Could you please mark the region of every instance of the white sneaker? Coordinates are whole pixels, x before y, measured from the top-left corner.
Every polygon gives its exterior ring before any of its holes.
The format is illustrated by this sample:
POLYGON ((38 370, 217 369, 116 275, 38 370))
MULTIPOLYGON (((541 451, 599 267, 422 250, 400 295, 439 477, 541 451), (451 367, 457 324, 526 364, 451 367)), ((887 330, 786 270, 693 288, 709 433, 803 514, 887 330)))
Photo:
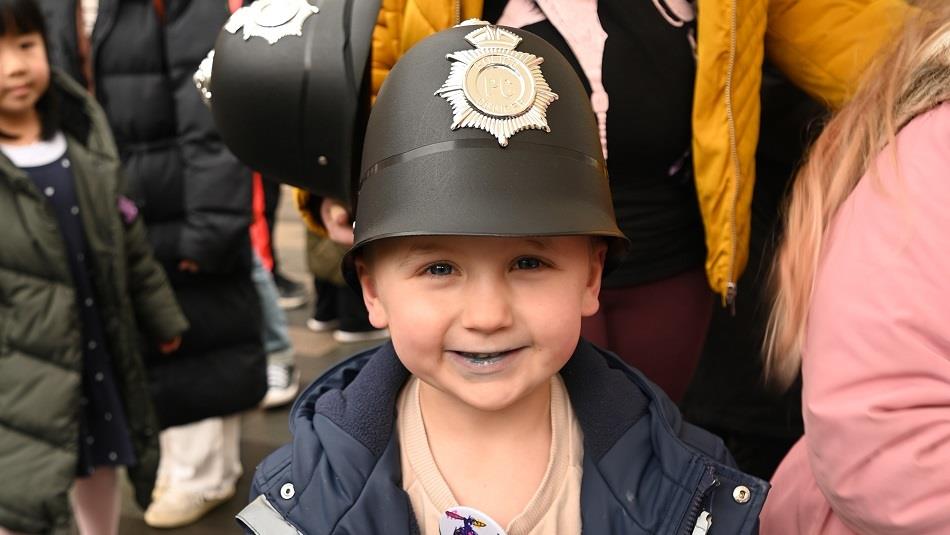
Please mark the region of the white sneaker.
POLYGON ((336 329, 339 325, 339 320, 320 321, 312 317, 306 320, 306 327, 310 330, 318 333, 330 331, 336 329))
POLYGON ((168 482, 167 470, 163 470, 161 465, 156 474, 156 479, 151 496, 151 502, 158 501, 163 493, 167 490, 168 482))
POLYGON ((342 343, 351 343, 387 339, 390 335, 388 329, 374 329, 366 331, 346 331, 337 329, 331 334, 335 341, 342 343))
POLYGON ((309 299, 306 287, 302 284, 286 277, 281 273, 275 271, 273 274, 274 282, 278 292, 278 305, 285 310, 290 310, 302 307, 307 303, 309 299))
POLYGON ((229 491, 222 495, 211 498, 205 496, 200 493, 178 491, 173 489, 166 489, 160 493, 159 498, 151 503, 144 514, 144 520, 147 525, 154 528, 177 528, 195 523, 213 509, 232 498, 236 492, 233 486, 229 491))
POLYGON ((275 408, 286 404, 294 400, 299 390, 299 386, 300 374, 293 365, 286 366, 275 364, 268 364, 267 371, 268 389, 260 404, 261 408, 275 408))

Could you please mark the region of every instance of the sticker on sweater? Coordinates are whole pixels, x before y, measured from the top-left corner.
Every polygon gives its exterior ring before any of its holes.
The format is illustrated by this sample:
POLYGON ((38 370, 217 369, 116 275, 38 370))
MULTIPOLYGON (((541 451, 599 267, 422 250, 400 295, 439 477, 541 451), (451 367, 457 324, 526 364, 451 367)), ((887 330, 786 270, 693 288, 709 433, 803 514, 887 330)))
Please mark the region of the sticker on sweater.
POLYGON ((446 511, 439 523, 439 535, 506 535, 504 530, 488 515, 470 507, 459 506, 446 511))

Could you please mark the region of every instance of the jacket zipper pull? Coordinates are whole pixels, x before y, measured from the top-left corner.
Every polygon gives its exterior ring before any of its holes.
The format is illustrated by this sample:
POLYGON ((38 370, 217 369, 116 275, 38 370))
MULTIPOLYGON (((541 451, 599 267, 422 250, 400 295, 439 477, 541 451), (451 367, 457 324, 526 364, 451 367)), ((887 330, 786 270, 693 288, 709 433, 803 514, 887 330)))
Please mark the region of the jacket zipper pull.
POLYGON ((695 525, 691 535, 706 535, 709 531, 712 524, 712 514, 706 511, 702 511, 698 517, 695 525))

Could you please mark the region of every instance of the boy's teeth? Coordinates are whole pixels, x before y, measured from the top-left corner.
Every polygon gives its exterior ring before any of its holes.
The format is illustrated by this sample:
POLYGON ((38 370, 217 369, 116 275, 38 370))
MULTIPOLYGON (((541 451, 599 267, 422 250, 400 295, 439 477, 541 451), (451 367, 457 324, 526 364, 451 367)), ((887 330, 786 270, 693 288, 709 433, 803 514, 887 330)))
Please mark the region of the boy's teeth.
POLYGON ((459 353, 467 358, 476 359, 481 359, 492 358, 497 357, 503 354, 505 352, 487 353, 473 353, 461 352, 459 353))

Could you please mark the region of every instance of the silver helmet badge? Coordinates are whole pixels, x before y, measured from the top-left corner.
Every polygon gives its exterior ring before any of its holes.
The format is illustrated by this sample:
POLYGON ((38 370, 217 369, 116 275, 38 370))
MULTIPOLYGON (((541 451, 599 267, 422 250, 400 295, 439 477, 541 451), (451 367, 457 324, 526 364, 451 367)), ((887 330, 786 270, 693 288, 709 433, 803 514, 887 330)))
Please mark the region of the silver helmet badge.
POLYGON ((514 50, 523 39, 512 32, 497 26, 467 21, 461 25, 479 25, 480 27, 465 36, 465 40, 477 48, 447 54, 446 59, 452 62, 448 78, 435 94, 444 98, 450 103, 453 111, 452 130, 466 127, 482 129, 494 136, 502 147, 507 146, 510 138, 521 130, 536 129, 551 132, 546 117, 547 107, 559 97, 551 90, 540 69, 544 58, 514 50))
POLYGON ((288 36, 301 36, 304 22, 310 15, 318 13, 319 9, 311 4, 306 0, 257 0, 251 4, 236 11, 229 19, 223 28, 233 34, 243 28, 243 39, 247 40, 252 37, 260 37, 265 39, 269 44, 273 45, 282 38, 288 36))

